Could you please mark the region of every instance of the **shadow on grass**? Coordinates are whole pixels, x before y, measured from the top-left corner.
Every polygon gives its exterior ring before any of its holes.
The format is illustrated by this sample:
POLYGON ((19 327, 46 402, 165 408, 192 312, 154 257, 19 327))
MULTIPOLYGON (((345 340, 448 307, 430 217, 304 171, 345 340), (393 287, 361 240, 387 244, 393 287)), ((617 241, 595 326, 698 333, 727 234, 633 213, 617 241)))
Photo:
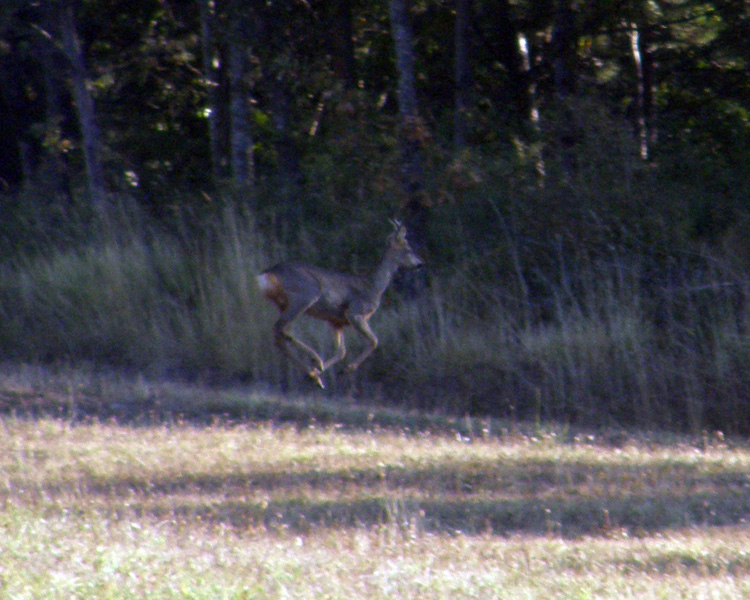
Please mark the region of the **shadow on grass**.
MULTIPOLYGON (((357 470, 273 470, 233 474, 189 473, 159 479, 149 475, 105 479, 74 472, 58 483, 15 492, 63 500, 75 490, 73 502, 95 501, 104 510, 123 517, 134 514, 166 519, 197 520, 239 528, 264 527, 303 533, 315 528, 392 526, 405 531, 554 535, 567 536, 648 532, 684 527, 742 525, 750 518, 750 473, 739 466, 697 470, 694 463, 665 460, 640 464, 571 461, 521 456, 513 460, 490 459, 467 466, 459 458, 425 467, 376 466, 357 470)), ((400 411, 375 405, 358 405, 327 397, 288 399, 269 393, 163 384, 87 383, 81 388, 48 387, 0 390, 0 411, 26 418, 53 416, 67 419, 72 424, 89 419, 112 420, 123 426, 138 427, 169 422, 184 422, 199 425, 216 421, 292 423, 298 427, 333 426, 346 430, 392 429, 404 434, 427 432, 467 439, 507 434, 511 425, 496 420, 459 418, 400 411)))
POLYGON ((425 468, 373 468, 325 471, 318 469, 295 472, 272 471, 222 475, 201 473, 162 478, 129 476, 121 478, 74 477, 53 486, 45 486, 42 492, 48 500, 67 495, 75 488, 84 500, 98 499, 118 518, 151 516, 158 519, 221 524, 242 530, 260 527, 303 534, 314 528, 340 528, 394 526, 399 530, 444 533, 557 535, 562 536, 638 534, 697 526, 712 527, 746 524, 750 516, 750 496, 747 491, 750 474, 742 471, 696 472, 693 465, 671 465, 669 473, 659 478, 664 465, 656 464, 649 467, 616 465, 605 467, 574 462, 522 459, 503 464, 487 462, 478 470, 475 462, 470 473, 460 463, 438 464, 425 468))
POLYGON ((242 529, 261 526, 301 534, 316 528, 343 528, 391 526, 410 532, 508 535, 512 534, 547 535, 573 538, 585 535, 638 535, 695 526, 712 527, 744 524, 750 508, 747 504, 741 507, 716 494, 704 493, 685 497, 674 495, 637 495, 606 499, 577 499, 564 496, 535 499, 478 500, 474 499, 434 499, 424 500, 381 497, 341 501, 297 499, 257 504, 240 501, 224 501, 209 505, 175 504, 171 502, 166 506, 141 506, 143 513, 162 518, 199 519, 203 522, 219 523, 242 529))
POLYGON ((110 422, 134 428, 176 423, 202 426, 219 423, 262 423, 291 424, 300 429, 332 426, 345 431, 370 431, 377 429, 397 431, 401 434, 420 433, 435 433, 471 437, 504 434, 512 425, 508 422, 493 418, 471 418, 459 415, 432 414, 417 410, 405 410, 380 404, 376 399, 364 398, 355 403, 352 398, 332 395, 327 392, 312 392, 305 396, 286 396, 273 392, 191 386, 180 384, 156 384, 145 391, 109 385, 105 390, 86 390, 73 393, 51 389, 14 391, 0 389, 0 413, 23 419, 58 418, 74 423, 95 421, 110 422))

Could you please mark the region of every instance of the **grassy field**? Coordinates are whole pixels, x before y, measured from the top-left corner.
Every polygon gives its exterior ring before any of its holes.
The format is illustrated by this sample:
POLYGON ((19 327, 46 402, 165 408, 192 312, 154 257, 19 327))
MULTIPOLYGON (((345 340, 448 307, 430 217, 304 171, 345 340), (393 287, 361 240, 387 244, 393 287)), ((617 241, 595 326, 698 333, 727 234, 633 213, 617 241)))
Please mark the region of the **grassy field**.
POLYGON ((0 423, 0 597, 12 599, 331 598, 405 599, 460 598, 750 598, 750 447, 716 433, 693 439, 615 432, 575 432, 560 426, 526 427, 488 420, 480 421, 400 413, 365 404, 357 405, 305 398, 286 399, 240 390, 215 390, 80 373, 6 368, 0 395, 5 414, 0 423), (191 417, 198 404, 244 418, 199 422, 191 417), (150 420, 135 414, 135 408, 160 407, 150 420), (102 411, 98 418, 87 417, 95 400, 102 411))

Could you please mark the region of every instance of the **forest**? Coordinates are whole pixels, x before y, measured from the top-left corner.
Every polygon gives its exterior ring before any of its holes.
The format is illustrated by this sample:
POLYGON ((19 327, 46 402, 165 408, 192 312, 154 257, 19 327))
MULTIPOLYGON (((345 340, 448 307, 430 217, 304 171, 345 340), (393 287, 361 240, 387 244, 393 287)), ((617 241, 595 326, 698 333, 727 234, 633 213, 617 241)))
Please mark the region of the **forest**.
MULTIPOLYGON (((680 430, 750 432, 749 221, 750 213, 750 3, 744 0, 239 0, 3 0, 0 4, 0 250, 0 349, 3 361, 56 364, 80 362, 162 377, 228 383, 309 388, 293 378, 272 348, 270 332, 275 314, 253 287, 253 275, 280 259, 292 258, 347 272, 365 272, 378 260, 393 217, 406 223, 410 241, 427 266, 417 276, 399 276, 372 322, 381 346, 362 368, 356 385, 362 397, 422 410, 608 426, 662 427, 680 430)), ((318 347, 330 348, 330 332, 300 322, 300 331, 318 347)), ((349 385, 340 374, 331 374, 330 394, 344 393, 349 385)))

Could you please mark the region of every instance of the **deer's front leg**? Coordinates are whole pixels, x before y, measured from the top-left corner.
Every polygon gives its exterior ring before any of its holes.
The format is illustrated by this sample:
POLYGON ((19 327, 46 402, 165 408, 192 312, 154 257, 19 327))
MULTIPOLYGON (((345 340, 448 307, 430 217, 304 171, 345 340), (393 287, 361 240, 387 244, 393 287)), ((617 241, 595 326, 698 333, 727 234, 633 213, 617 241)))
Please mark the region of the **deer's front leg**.
POLYGON ((366 339, 369 344, 345 369, 345 373, 353 373, 361 364, 378 346, 378 339, 370 327, 366 317, 362 316, 353 316, 349 315, 349 320, 356 331, 366 339))

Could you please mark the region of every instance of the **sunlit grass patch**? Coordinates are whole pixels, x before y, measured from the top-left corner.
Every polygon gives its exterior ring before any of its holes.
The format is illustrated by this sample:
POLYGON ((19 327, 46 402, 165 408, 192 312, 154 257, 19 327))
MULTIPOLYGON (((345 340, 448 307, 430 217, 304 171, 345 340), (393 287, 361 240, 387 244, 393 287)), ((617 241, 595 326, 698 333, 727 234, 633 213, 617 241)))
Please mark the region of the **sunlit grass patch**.
POLYGON ((749 541, 747 529, 711 531, 693 529, 640 539, 587 537, 574 540, 523 535, 506 538, 491 535, 405 534, 384 523, 378 526, 336 530, 318 528, 307 533, 262 529, 238 530, 225 525, 145 520, 92 520, 73 515, 29 521, 21 511, 6 512, 2 530, 4 591, 11 597, 44 598, 274 598, 285 597, 308 598, 512 598, 742 598, 750 591, 746 549, 749 541))
POLYGON ((615 446, 590 436, 525 435, 514 433, 478 437, 381 428, 344 429, 335 425, 236 422, 207 425, 175 422, 142 426, 45 418, 34 420, 5 417, 0 424, 0 577, 4 596, 14 598, 464 598, 741 598, 750 592, 749 524, 750 450, 729 441, 704 446, 687 440, 659 442, 632 437, 615 446))

